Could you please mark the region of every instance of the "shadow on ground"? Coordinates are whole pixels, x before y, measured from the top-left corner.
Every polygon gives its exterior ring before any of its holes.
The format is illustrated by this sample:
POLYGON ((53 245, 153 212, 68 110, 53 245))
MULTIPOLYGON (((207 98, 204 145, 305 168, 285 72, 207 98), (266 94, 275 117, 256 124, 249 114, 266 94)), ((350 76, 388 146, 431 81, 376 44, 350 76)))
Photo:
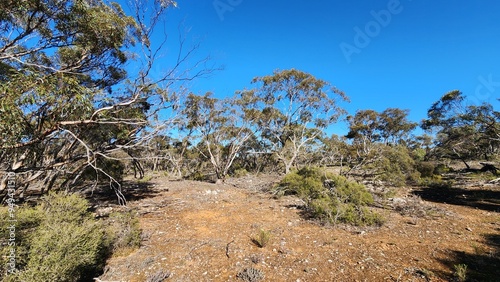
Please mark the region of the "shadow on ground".
MULTIPOLYGON (((121 191, 127 202, 136 201, 143 199, 156 197, 160 192, 153 189, 154 184, 144 181, 145 182, 134 180, 128 180, 122 182, 122 187, 121 191)), ((91 192, 87 191, 85 194, 88 199, 94 202, 97 202, 101 204, 118 204, 118 199, 116 194, 114 190, 109 187, 109 185, 102 185, 104 186, 98 187, 91 192)))
POLYGON ((419 196, 424 200, 432 202, 451 204, 454 205, 467 206, 487 211, 500 212, 500 190, 474 189, 454 188, 432 187, 428 187, 413 191, 413 194, 419 196))
MULTIPOLYGON (((467 265, 466 277, 466 281, 500 281, 500 234, 488 234, 484 236, 484 242, 485 248, 482 244, 472 245, 474 252, 472 253, 468 253, 461 251, 449 250, 449 259, 440 261, 449 268, 453 274, 455 271, 455 266, 462 265, 467 265)), ((448 274, 437 271, 436 273, 445 278, 448 274)))

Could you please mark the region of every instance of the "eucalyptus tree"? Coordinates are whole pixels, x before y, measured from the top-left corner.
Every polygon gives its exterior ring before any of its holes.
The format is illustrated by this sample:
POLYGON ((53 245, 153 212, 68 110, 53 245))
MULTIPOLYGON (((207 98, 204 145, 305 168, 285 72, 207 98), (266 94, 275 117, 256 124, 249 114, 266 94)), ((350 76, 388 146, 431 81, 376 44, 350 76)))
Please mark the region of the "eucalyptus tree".
POLYGON ((190 93, 181 112, 186 121, 186 128, 193 132, 193 138, 199 142, 197 148, 202 156, 209 161, 213 168, 217 181, 224 181, 235 159, 244 147, 246 143, 254 134, 250 127, 250 120, 245 118, 245 111, 242 107, 241 101, 234 99, 220 99, 213 97, 212 93, 207 93, 201 96, 190 93))
POLYGON ((300 156, 322 136, 324 130, 334 124, 346 111, 339 106, 339 102, 348 101, 347 96, 340 90, 323 80, 315 78, 313 75, 294 69, 280 71, 276 70, 272 75, 254 78, 252 83, 258 86, 254 89, 239 91, 239 96, 244 100, 248 101, 247 106, 252 114, 252 124, 259 132, 268 152, 272 152, 283 165, 286 173, 295 165, 300 156))
POLYGON ((467 168, 470 168, 468 161, 476 159, 488 159, 492 157, 498 157, 498 153, 500 146, 500 116, 499 112, 494 110, 491 104, 487 103, 478 106, 466 104, 466 98, 458 89, 445 94, 436 102, 431 107, 428 111, 428 118, 422 121, 421 127, 425 130, 435 133, 435 145, 434 154, 439 157, 461 160, 467 168))
POLYGON ((358 110, 354 116, 348 116, 349 130, 347 137, 354 140, 363 143, 365 147, 369 143, 380 142, 384 144, 390 144, 394 145, 407 143, 411 132, 417 127, 417 123, 412 122, 407 119, 410 110, 404 110, 396 108, 389 108, 379 113, 373 110, 358 110))
POLYGON ((408 116, 410 111, 407 109, 391 108, 387 108, 379 114, 379 127, 380 135, 382 139, 385 144, 389 144, 396 145, 396 144, 407 145, 410 139, 410 135, 413 130, 418 126, 418 123, 414 122, 408 120, 408 116))
POLYGON ((407 118, 409 111, 395 108, 389 108, 379 113, 373 110, 358 110, 354 116, 348 116, 349 131, 346 137, 351 140, 350 148, 349 165, 351 169, 345 173, 358 172, 365 176, 374 176, 392 182, 397 185, 403 185, 406 176, 414 173, 414 162, 411 158, 408 149, 410 132, 415 128, 417 124, 409 121, 407 118))
MULTIPOLYGON (((120 186, 119 175, 112 172, 123 155, 119 151, 131 153, 162 129, 157 126, 168 122, 155 122, 157 115, 166 108, 175 107, 177 100, 171 89, 177 81, 189 80, 204 74, 207 70, 192 70, 186 66, 187 58, 194 50, 180 50, 173 65, 161 72, 152 71, 157 68, 155 62, 166 42, 152 42, 153 29, 163 20, 166 10, 177 4, 168 0, 146 1, 129 1, 129 15, 119 4, 98 0, 36 0, 31 1, 1 1, 0 9, 0 171, 17 173, 19 182, 18 187, 33 186, 48 190, 55 186, 69 188, 91 181, 96 184, 101 180, 106 180, 118 195, 120 203, 125 203, 120 186), (134 63, 134 68, 128 67, 130 62, 134 63)), ((6 187, 3 180, 0 188, 6 187)))

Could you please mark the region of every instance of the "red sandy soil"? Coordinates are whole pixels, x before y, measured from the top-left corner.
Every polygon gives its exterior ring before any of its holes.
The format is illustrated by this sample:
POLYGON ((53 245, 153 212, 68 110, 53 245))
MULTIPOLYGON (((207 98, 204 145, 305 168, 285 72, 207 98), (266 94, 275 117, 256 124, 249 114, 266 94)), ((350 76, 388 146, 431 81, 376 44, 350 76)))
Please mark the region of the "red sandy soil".
POLYGON ((386 202, 386 209, 374 208, 386 218, 384 226, 367 228, 343 226, 326 226, 305 217, 301 199, 291 196, 276 199, 261 190, 280 180, 275 176, 254 176, 228 180, 225 184, 214 184, 190 181, 170 181, 165 178, 152 179, 147 189, 133 192, 127 208, 136 211, 139 217, 144 239, 140 248, 125 256, 110 258, 104 274, 99 278, 103 281, 148 281, 156 272, 170 273, 170 277, 164 281, 243 281, 236 275, 248 267, 263 271, 264 281, 454 281, 454 265, 464 264, 468 266, 467 277, 472 281, 500 281, 500 188, 494 185, 485 185, 477 187, 434 191, 427 187, 419 191, 399 187, 397 200, 386 202), (252 240, 263 229, 271 233, 269 244, 260 249, 252 240), (396 202, 400 206, 417 204, 421 210, 403 215, 393 208, 396 202))

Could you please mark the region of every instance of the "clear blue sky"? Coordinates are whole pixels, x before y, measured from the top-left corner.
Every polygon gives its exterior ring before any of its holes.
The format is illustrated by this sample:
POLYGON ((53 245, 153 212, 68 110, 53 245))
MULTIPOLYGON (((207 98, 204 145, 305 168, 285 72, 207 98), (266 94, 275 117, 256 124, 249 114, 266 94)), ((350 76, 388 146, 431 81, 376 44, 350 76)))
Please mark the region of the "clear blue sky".
MULTIPOLYGON (((194 1, 178 0, 178 8, 171 10, 168 15, 168 30, 175 31, 179 22, 183 20, 184 27, 190 29, 188 42, 201 42, 199 56, 211 55, 213 63, 224 66, 224 70, 218 72, 209 78, 196 81, 191 86, 193 91, 201 94, 209 90, 220 97, 232 95, 236 90, 252 87, 250 82, 253 77, 271 74, 273 70, 295 68, 312 74, 344 90, 352 101, 344 107, 353 115, 357 109, 370 109, 381 111, 389 107, 411 109, 410 119, 417 122, 426 117, 427 109, 447 91, 458 89, 468 96, 472 104, 487 101, 499 107, 495 99, 500 98, 500 1, 491 0, 477 1, 388 0, 360 1, 307 0, 281 0, 271 1, 249 0, 200 0, 194 1)), ((342 133, 346 126, 341 126, 333 131, 342 133)))

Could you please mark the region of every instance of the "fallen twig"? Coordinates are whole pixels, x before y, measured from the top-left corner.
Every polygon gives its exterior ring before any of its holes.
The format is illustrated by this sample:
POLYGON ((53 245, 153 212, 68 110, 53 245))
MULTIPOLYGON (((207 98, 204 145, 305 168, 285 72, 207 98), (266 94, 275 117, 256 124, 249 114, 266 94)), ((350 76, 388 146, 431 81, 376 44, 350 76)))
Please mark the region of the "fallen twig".
POLYGON ((229 248, 230 244, 234 242, 234 240, 233 240, 227 244, 226 247, 226 255, 229 259, 230 257, 229 252, 229 248))

